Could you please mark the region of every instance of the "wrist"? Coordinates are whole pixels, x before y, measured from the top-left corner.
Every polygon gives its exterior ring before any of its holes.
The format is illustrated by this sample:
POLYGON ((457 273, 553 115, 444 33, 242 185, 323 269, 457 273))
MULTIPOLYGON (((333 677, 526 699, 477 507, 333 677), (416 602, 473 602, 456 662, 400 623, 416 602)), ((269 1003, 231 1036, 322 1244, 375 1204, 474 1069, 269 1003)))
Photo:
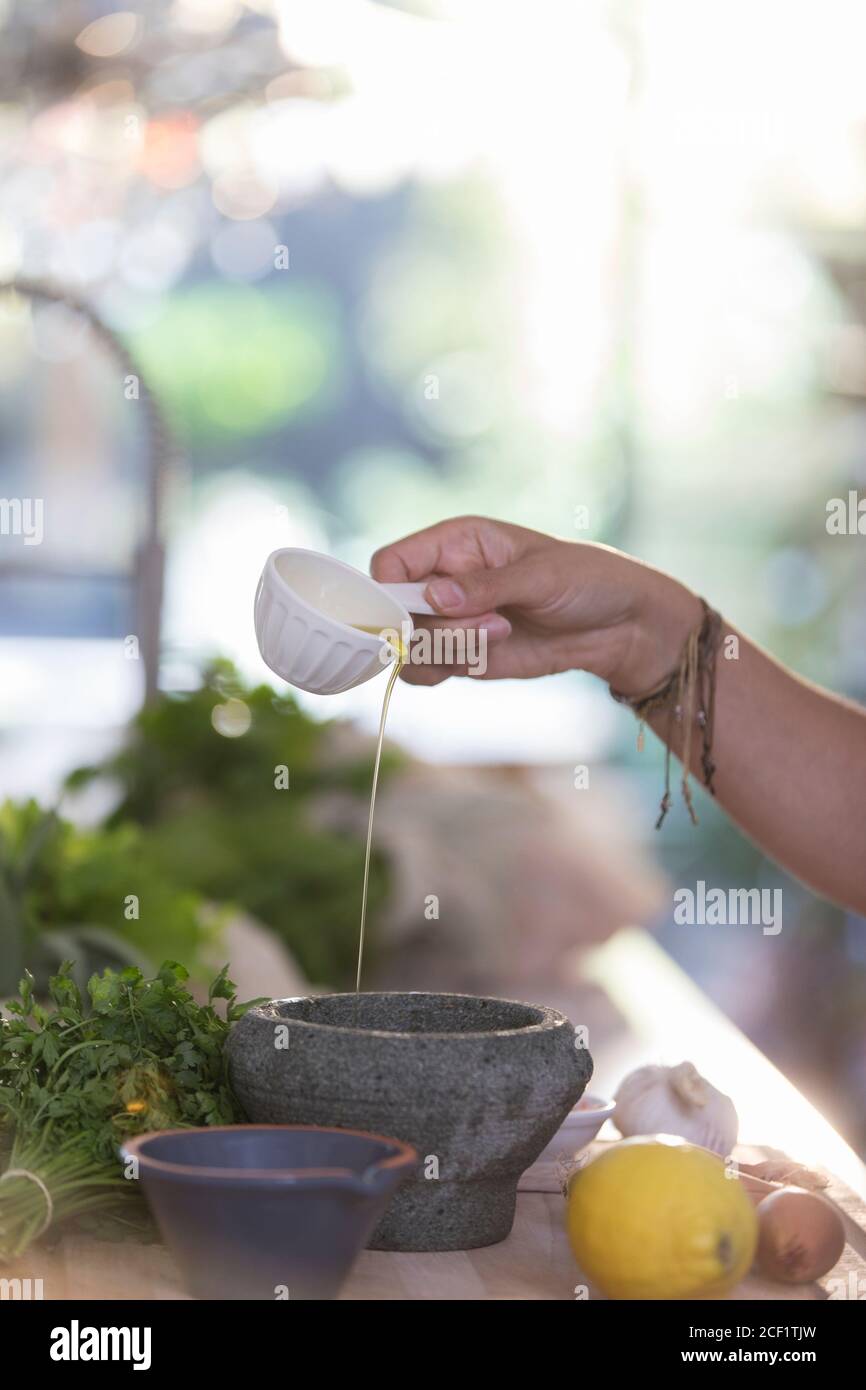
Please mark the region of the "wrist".
POLYGON ((663 681, 677 665, 685 642, 689 635, 703 620, 703 611, 699 597, 685 586, 663 573, 646 567, 641 578, 640 589, 635 599, 629 639, 621 663, 609 679, 609 683, 618 693, 635 696, 650 691, 663 681))

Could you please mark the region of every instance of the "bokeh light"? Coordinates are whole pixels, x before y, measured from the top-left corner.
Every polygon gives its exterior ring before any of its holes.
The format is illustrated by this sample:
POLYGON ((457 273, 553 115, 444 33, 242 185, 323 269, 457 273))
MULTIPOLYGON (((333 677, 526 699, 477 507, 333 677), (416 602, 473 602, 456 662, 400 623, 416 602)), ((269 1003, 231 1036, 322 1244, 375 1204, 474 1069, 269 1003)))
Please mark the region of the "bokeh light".
POLYGON ((213 439, 223 436, 244 438, 277 428, 301 409, 323 401, 327 387, 336 392, 339 381, 339 340, 334 305, 325 289, 309 287, 265 295, 251 286, 216 282, 187 289, 168 300, 159 316, 134 335, 135 348, 149 376, 170 408, 181 432, 213 439))
POLYGON ((214 705, 211 718, 213 727, 217 733, 226 738, 236 738, 241 737, 250 729, 252 722, 252 715, 248 705, 238 698, 230 698, 222 704, 214 705))
POLYGON ((191 112, 180 112, 148 120, 145 127, 139 162, 142 171, 149 180, 160 188, 171 189, 184 187, 194 181, 199 172, 198 137, 199 122, 191 112))
POLYGON ((113 12, 91 22, 80 32, 75 40, 76 46, 85 53, 98 58, 106 58, 115 56, 127 50, 139 36, 144 25, 141 16, 131 11, 122 10, 113 12))

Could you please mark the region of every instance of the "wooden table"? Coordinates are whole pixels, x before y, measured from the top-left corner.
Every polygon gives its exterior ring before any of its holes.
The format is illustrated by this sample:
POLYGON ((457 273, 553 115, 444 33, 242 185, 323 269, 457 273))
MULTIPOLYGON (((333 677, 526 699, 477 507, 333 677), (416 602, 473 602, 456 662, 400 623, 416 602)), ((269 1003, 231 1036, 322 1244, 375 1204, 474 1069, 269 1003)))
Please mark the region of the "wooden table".
MULTIPOLYGON (((736 1100, 741 1120, 741 1143, 736 1155, 746 1162, 782 1153, 831 1174, 829 1194, 843 1211, 848 1242, 840 1263, 820 1284, 789 1288, 749 1275, 728 1299, 866 1299, 866 1167, 814 1107, 710 1003, 645 932, 625 930, 580 963, 580 975, 533 994, 587 1027, 596 1069, 591 1090, 609 1095, 628 1069, 649 1061, 678 1062, 686 1057, 736 1100)), ((478 1251, 434 1254, 363 1252, 341 1297, 348 1300, 572 1300, 584 1280, 574 1261, 564 1231, 564 1204, 561 1192, 562 1165, 576 1149, 568 1118, 551 1144, 521 1180, 515 1225, 508 1240, 478 1251)), ((185 1296, 170 1255, 161 1245, 110 1244, 68 1235, 53 1252, 34 1247, 17 1266, 1 1271, 5 1277, 42 1278, 45 1299, 177 1299, 185 1296)))

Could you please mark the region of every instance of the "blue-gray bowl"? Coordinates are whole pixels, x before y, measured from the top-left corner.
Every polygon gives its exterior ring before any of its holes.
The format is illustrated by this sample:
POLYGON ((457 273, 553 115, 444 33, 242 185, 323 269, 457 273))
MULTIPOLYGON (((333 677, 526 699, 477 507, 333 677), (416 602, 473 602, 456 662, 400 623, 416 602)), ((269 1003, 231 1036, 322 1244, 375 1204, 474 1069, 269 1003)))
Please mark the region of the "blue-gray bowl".
POLYGON ((417 1164, 417 1152, 405 1142, 365 1132, 305 1125, 240 1125, 155 1132, 127 1140, 120 1149, 125 1159, 135 1161, 144 1192, 165 1241, 177 1259, 191 1294, 202 1299, 335 1299, 355 1259, 385 1211, 392 1193, 417 1164))

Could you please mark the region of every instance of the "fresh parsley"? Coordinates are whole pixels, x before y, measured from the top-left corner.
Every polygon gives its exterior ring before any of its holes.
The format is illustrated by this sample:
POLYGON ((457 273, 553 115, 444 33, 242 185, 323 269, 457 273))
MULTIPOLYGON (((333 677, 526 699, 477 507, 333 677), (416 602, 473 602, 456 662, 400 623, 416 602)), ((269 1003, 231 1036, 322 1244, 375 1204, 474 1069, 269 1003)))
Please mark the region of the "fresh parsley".
POLYGON ((90 977, 85 998, 73 977, 73 963, 66 961, 49 982, 50 1009, 36 1001, 30 975, 20 982, 20 997, 4 1005, 9 1017, 0 1018, 0 1260, 18 1256, 47 1224, 99 1214, 119 1227, 141 1224, 145 1214, 136 1183, 124 1177, 117 1146, 127 1136, 150 1130, 241 1122, 244 1118, 228 1084, 223 1048, 231 1024, 255 1001, 239 1005, 225 967, 210 987, 208 1005, 199 1005, 184 986, 189 972, 179 963, 167 960, 150 980, 135 966, 90 977), (2 1177, 18 1169, 31 1176, 2 1177), (214 1000, 225 1001, 224 1013, 216 1010, 214 1000))

